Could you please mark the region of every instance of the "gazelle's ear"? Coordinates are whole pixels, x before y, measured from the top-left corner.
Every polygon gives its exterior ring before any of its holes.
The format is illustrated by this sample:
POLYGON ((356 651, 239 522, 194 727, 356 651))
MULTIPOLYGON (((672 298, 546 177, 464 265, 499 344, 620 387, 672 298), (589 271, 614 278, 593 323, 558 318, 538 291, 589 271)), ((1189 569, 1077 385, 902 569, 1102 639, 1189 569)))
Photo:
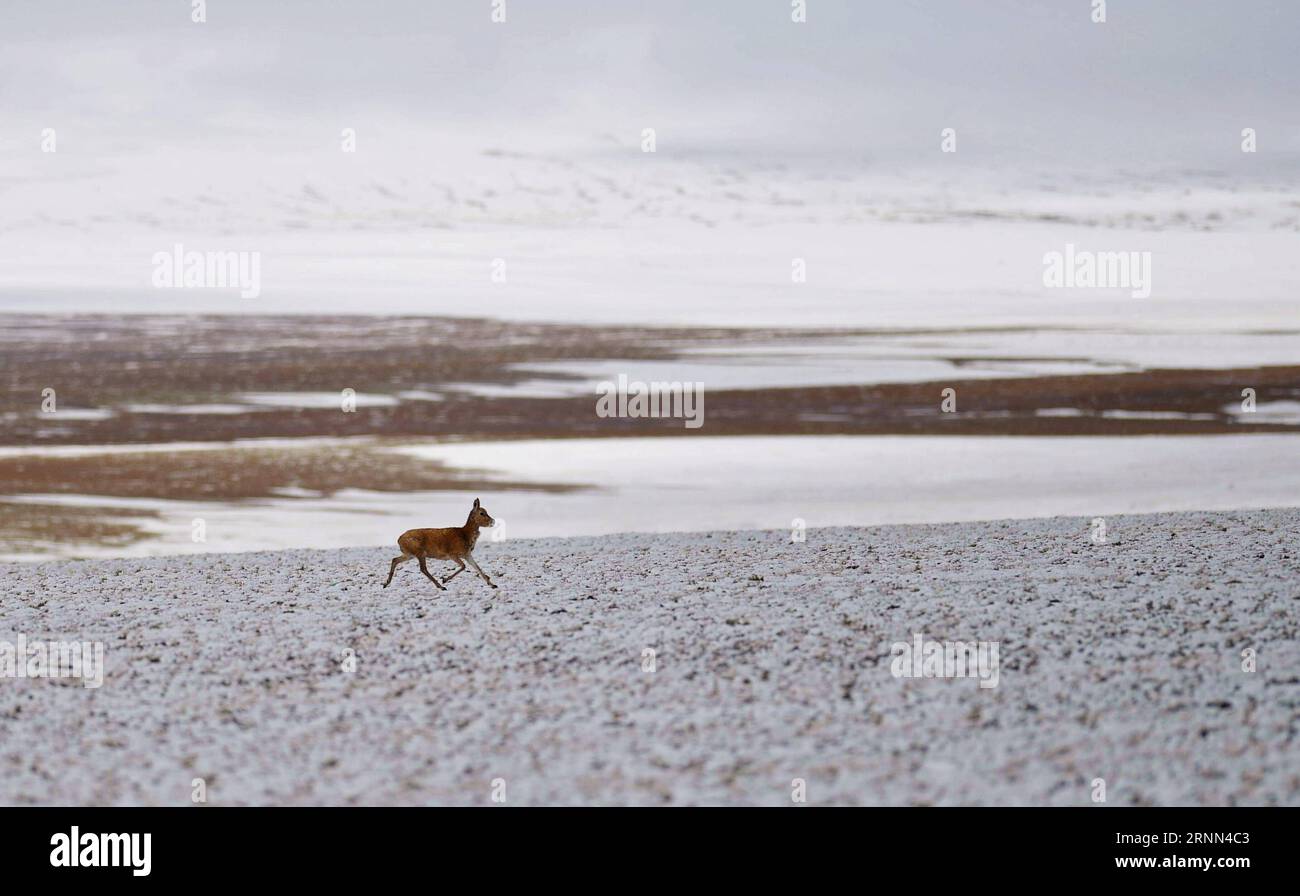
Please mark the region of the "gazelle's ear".
POLYGON ((478 509, 480 506, 480 499, 476 498, 473 505, 474 509, 478 509))

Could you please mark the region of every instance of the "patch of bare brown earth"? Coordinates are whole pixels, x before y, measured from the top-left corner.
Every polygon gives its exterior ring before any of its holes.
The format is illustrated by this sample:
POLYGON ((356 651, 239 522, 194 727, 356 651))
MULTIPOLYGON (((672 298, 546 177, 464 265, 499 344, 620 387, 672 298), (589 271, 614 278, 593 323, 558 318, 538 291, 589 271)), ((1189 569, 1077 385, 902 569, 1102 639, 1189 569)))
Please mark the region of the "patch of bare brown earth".
POLYGON ((44 550, 51 542, 66 542, 92 544, 99 547, 125 547, 149 537, 148 533, 131 521, 154 518, 157 514, 149 510, 115 508, 108 517, 102 508, 28 502, 16 503, 0 502, 0 551, 7 553, 36 553, 44 550))
POLYGON ((234 500, 271 497, 281 490, 292 489, 328 496, 344 488, 397 492, 417 490, 510 488, 521 490, 566 491, 572 487, 519 482, 503 484, 455 471, 431 461, 413 462, 409 457, 373 450, 368 445, 332 445, 287 447, 131 452, 71 456, 27 455, 0 457, 0 481, 7 494, 61 494, 180 500, 234 500))
MULTIPOLYGON (((830 434, 1117 436, 1300 431, 1300 424, 1248 422, 1253 417, 1230 413, 1245 387, 1254 388, 1258 402, 1300 400, 1300 366, 1221 370, 1193 369, 818 387, 706 390, 704 429, 685 430, 680 419, 598 418, 594 395, 568 398, 478 395, 444 388, 450 384, 506 386, 534 378, 528 363, 609 359, 673 361, 704 349, 778 343, 806 346, 874 335, 867 331, 600 327, 421 317, 0 315, 0 445, 19 447, 155 444, 217 442, 210 450, 99 453, 81 458, 28 453, 0 457, 0 495, 94 495, 145 499, 232 500, 272 497, 286 489, 328 495, 346 487, 390 492, 488 486, 472 476, 376 450, 363 438, 347 445, 225 448, 220 444, 240 439, 327 437, 501 439, 643 436, 830 434), (295 408, 236 407, 234 413, 160 412, 157 407, 242 404, 243 393, 338 393, 346 387, 370 396, 435 391, 442 400, 398 400, 382 406, 295 408), (957 413, 941 413, 941 390, 950 386, 957 391, 957 413), (45 389, 55 389, 58 412, 40 413, 45 389)), ((23 549, 53 532, 106 544, 140 536, 126 511, 60 508, 45 503, 0 503, 0 547, 23 549)), ((495 487, 563 490, 559 485, 493 482, 495 487)), ((970 359, 935 356, 959 368, 970 359)))
MULTIPOLYGON (((404 437, 499 439, 682 434, 681 420, 605 419, 594 414, 594 398, 488 397, 451 391, 438 401, 406 401, 342 413, 339 408, 250 408, 244 413, 162 413, 139 410, 141 406, 227 403, 246 392, 355 392, 389 396, 408 391, 438 391, 450 383, 509 385, 535 376, 516 367, 545 361, 606 359, 670 361, 702 348, 783 341, 805 345, 870 334, 861 331, 687 330, 533 324, 446 318, 289 317, 24 316, 0 316, 0 414, 4 446, 89 445, 284 437, 378 435, 404 437), (60 408, 101 410, 106 419, 39 413, 42 389, 55 388, 60 408)), ((1124 435, 1300 431, 1296 424, 1250 422, 1223 409, 1240 401, 1242 387, 1254 388, 1258 402, 1300 399, 1300 366, 1225 370, 1152 370, 1127 373, 958 380, 944 382, 707 391, 707 434, 949 434, 1124 435), (958 414, 940 413, 940 391, 949 385, 958 389, 958 414), (1106 411, 1171 415, 1151 418, 1102 416, 1106 411), (1041 411, 1065 408, 1076 416, 1043 416, 1041 411)), ((970 359, 943 357, 957 368, 970 359)))

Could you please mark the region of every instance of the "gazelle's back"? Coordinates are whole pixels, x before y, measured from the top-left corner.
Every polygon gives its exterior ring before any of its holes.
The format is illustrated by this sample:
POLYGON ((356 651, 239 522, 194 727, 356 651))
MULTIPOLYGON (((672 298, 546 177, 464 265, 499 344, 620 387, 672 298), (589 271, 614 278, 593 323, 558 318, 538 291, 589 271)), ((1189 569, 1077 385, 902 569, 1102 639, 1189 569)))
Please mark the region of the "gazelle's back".
POLYGON ((424 528, 408 530, 400 536, 397 542, 402 552, 416 556, 422 555, 443 559, 462 556, 473 547, 467 543, 463 529, 456 527, 424 528))

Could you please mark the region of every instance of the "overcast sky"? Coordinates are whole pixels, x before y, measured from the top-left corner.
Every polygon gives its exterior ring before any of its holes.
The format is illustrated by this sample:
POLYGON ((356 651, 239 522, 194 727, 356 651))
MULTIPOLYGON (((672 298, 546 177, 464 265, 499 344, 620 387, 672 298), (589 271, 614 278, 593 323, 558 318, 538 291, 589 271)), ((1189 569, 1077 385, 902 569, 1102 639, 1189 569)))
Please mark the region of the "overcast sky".
POLYGON ((709 154, 823 153, 854 159, 904 159, 935 148, 941 128, 956 127, 964 159, 1211 162, 1237 152, 1242 127, 1258 129, 1261 153, 1284 159, 1300 155, 1300 6, 1287 0, 1111 0, 1105 25, 1090 22, 1091 0, 932 2, 809 0, 806 24, 791 23, 789 0, 614 2, 610 0, 506 0, 507 23, 491 23, 491 0, 372 0, 365 2, 210 0, 205 25, 190 22, 190 0, 87 3, 82 0, 5 0, 0 47, 0 145, 10 152, 32 126, 83 132, 85 143, 135 137, 151 141, 246 140, 293 143, 314 127, 354 126, 396 141, 406 132, 443 132, 486 145, 590 151, 636 143, 641 127, 656 127, 661 150, 709 154))

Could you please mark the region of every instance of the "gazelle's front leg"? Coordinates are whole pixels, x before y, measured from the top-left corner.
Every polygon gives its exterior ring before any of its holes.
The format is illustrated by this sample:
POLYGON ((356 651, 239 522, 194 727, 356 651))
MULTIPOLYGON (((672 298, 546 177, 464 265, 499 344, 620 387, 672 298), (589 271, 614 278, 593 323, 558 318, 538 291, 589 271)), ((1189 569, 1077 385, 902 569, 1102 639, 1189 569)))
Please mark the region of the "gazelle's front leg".
POLYGON ((442 580, 444 585, 448 584, 455 576, 466 569, 465 563, 460 558, 453 558, 459 565, 459 569, 442 580))
POLYGON ((498 587, 491 580, 483 571, 471 555, 467 553, 465 560, 482 579, 486 583, 494 589, 498 587))

